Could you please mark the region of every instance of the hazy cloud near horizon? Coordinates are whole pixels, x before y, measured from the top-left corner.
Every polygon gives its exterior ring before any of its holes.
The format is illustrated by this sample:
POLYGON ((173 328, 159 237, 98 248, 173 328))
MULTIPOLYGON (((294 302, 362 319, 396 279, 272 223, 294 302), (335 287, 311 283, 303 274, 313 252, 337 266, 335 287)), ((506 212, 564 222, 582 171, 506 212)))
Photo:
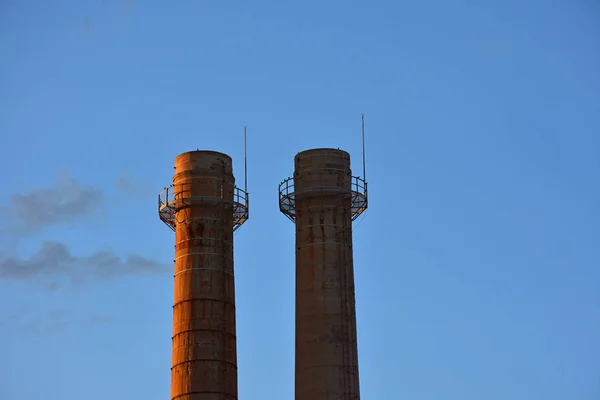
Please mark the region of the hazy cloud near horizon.
MULTIPOLYGON (((172 267, 138 254, 131 254, 121 257, 113 251, 105 249, 82 255, 72 252, 69 243, 58 242, 47 235, 35 253, 28 258, 23 258, 18 255, 19 241, 35 234, 44 234, 44 228, 60 224, 68 229, 73 223, 97 213, 102 213, 107 202, 117 200, 110 194, 104 193, 99 188, 81 183, 67 172, 62 171, 54 181, 37 189, 11 195, 0 206, 0 230, 3 234, 4 246, 0 254, 0 282, 24 284, 36 290, 42 290, 49 293, 65 289, 77 289, 85 284, 96 283, 104 283, 130 276, 171 274, 172 267)), ((113 182, 118 191, 117 196, 138 197, 142 196, 150 201, 154 201, 154 196, 150 197, 143 193, 151 191, 148 184, 138 182, 126 171, 113 182)), ((99 323, 102 318, 95 318, 92 322, 99 323)))
POLYGON ((13 238, 19 238, 29 236, 53 225, 72 223, 98 212, 102 212, 108 202, 120 201, 127 197, 145 199, 149 202, 154 202, 158 191, 151 184, 134 179, 129 172, 125 171, 112 182, 117 192, 114 196, 104 194, 100 189, 82 183, 63 170, 52 183, 36 189, 10 195, 7 200, 0 204, 0 232, 13 238))
POLYGON ((4 329, 18 330, 20 333, 36 335, 44 335, 56 333, 61 333, 74 324, 79 328, 96 326, 102 324, 106 324, 114 321, 114 317, 107 314, 93 314, 88 316, 75 314, 65 309, 55 309, 51 310, 37 311, 29 309, 30 310, 22 310, 0 318, 0 326, 4 326, 4 329))
POLYGON ((0 279, 18 281, 39 281, 47 290, 52 290, 65 283, 79 285, 91 280, 107 282, 125 276, 148 274, 170 274, 170 266, 135 254, 131 254, 122 259, 112 251, 106 250, 98 251, 86 256, 76 256, 72 254, 66 244, 53 241, 45 241, 39 250, 28 259, 18 259, 14 257, 8 257, 0 258, 0 279))
POLYGON ((153 201, 160 190, 152 186, 149 183, 134 179, 128 171, 124 171, 115 181, 115 186, 119 193, 127 193, 130 195, 140 195, 143 197, 151 198, 153 201))
POLYGON ((104 197, 101 191, 95 188, 83 185, 66 172, 61 172, 53 185, 44 187, 24 193, 20 193, 11 195, 7 205, 0 206, 0 212, 3 216, 3 220, 7 222, 7 228, 12 235, 27 235, 54 224, 72 222, 99 209, 104 197))

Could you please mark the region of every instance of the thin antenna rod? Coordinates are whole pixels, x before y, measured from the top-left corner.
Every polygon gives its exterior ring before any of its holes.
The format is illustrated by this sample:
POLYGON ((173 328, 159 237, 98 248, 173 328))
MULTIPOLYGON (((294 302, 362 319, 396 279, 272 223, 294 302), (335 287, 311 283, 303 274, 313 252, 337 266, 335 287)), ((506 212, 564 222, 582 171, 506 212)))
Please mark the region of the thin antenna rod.
POLYGON ((362 153, 363 173, 363 178, 365 181, 366 183, 366 173, 365 154, 365 143, 364 124, 364 114, 361 114, 362 120, 362 146, 362 153))
POLYGON ((244 186, 244 190, 247 194, 247 153, 246 134, 246 126, 244 126, 244 171, 245 177, 244 186))

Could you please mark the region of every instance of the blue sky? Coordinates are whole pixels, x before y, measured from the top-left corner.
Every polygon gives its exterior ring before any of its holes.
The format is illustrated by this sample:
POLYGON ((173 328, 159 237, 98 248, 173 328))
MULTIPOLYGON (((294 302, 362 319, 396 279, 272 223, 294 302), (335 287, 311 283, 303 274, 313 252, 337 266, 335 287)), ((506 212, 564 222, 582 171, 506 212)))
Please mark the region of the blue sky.
POLYGON ((222 151, 232 156, 239 185, 243 182, 243 125, 247 125, 251 218, 235 236, 240 399, 293 399, 294 228, 278 210, 276 185, 293 173, 293 155, 311 147, 338 147, 351 152, 355 174, 360 172, 360 113, 366 113, 367 174, 371 207, 355 225, 354 241, 361 389, 362 399, 468 400, 597 399, 600 394, 600 186, 600 7, 595 1, 327 1, 284 2, 278 1, 76 1, 30 2, 13 0, 0 4, 0 123, 3 187, 0 197, 0 399, 168 399, 170 387, 173 233, 158 220, 156 193, 171 182, 174 156, 196 148, 222 151))

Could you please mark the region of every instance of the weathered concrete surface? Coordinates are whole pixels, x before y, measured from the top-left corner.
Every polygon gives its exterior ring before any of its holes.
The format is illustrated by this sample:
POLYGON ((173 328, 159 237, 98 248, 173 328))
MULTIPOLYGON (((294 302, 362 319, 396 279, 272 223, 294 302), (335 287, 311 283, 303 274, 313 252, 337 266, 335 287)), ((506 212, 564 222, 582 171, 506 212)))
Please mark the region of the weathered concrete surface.
POLYGON ((296 209, 296 334, 295 365, 295 400, 359 400, 359 385, 352 244, 350 155, 344 151, 332 149, 313 149, 296 154, 294 178, 296 209))
POLYGON ((231 158, 225 154, 208 151, 194 151, 181 154, 175 159, 175 175, 173 179, 176 202, 176 228, 173 337, 171 398, 179 400, 226 400, 237 399, 237 362, 233 246, 232 208, 234 185, 231 158))

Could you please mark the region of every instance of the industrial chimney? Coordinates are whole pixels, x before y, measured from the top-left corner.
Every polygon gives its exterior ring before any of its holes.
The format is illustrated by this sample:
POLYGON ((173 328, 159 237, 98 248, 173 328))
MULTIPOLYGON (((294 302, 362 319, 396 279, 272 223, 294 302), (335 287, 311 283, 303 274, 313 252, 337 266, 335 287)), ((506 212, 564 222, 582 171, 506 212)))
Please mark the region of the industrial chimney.
POLYGON ((279 199, 280 211, 296 224, 296 265, 295 400, 356 400, 360 399, 357 345, 352 241, 352 223, 367 207, 367 186, 364 179, 352 175, 350 167, 350 154, 338 149, 320 148, 303 151, 295 156, 295 169, 293 177, 287 179, 279 185, 279 199))
POLYGON ((233 234, 248 218, 248 192, 235 187, 231 158, 227 154, 211 151, 189 151, 176 157, 173 184, 159 194, 159 217, 175 232, 174 291, 171 384, 171 400, 235 400, 238 396, 233 244, 233 234))

